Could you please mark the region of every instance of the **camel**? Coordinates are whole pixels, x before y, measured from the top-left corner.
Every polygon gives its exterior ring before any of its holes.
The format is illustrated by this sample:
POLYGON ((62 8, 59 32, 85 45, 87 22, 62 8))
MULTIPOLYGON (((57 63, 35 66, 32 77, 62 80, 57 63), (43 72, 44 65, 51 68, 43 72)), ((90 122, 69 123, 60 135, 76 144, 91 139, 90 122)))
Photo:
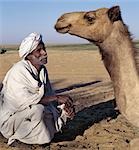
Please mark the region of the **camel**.
MULTIPOLYGON (((115 6, 110 8, 101 8, 93 11, 83 12, 76 12, 66 13, 61 16, 57 21, 55 27, 56 31, 60 33, 66 33, 86 39, 91 42, 98 46, 100 52, 102 56, 102 59, 107 70, 113 83, 114 91, 117 105, 120 112, 130 123, 139 128, 139 78, 135 60, 135 49, 132 41, 131 36, 126 25, 125 25, 121 16, 120 6, 115 6)), ((132 142, 132 145, 139 142, 139 140, 135 140, 138 142, 132 142)))

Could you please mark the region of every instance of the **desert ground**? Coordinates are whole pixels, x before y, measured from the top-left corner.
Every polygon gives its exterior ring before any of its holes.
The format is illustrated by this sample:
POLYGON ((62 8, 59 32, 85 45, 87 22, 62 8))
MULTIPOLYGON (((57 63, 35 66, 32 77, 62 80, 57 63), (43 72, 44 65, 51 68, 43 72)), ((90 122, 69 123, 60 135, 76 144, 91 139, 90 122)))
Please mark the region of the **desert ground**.
MULTIPOLYGON (((56 134, 55 137, 50 144, 42 145, 29 145, 16 141, 10 146, 7 145, 7 140, 0 134, 0 150, 44 150, 48 149, 53 150, 129 150, 129 143, 134 137, 139 137, 139 133, 137 129, 130 124, 119 112, 116 106, 113 88, 113 86, 109 76, 104 66, 99 53, 97 49, 91 51, 87 49, 83 50, 74 50, 74 46, 67 50, 59 50, 48 48, 48 63, 46 66, 49 73, 49 77, 54 88, 57 94, 67 94, 71 96, 74 102, 76 110, 76 114, 73 120, 68 120, 67 124, 63 128, 62 132, 56 134)), ((0 81, 2 81, 6 73, 11 66, 19 60, 18 51, 9 51, 4 54, 0 56, 0 81)))

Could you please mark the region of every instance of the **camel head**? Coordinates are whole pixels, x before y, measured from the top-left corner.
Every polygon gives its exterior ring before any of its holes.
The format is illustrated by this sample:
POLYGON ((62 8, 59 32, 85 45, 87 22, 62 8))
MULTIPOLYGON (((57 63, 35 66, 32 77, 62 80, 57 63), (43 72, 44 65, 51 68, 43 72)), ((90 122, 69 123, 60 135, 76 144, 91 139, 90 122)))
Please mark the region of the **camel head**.
POLYGON ((63 14, 57 21, 55 28, 57 32, 65 34, 66 33, 80 37, 88 40, 95 43, 102 42, 110 35, 113 29, 114 24, 118 21, 122 21, 120 10, 119 6, 115 6, 109 9, 107 8, 103 8, 92 11, 84 12, 74 12, 63 14))

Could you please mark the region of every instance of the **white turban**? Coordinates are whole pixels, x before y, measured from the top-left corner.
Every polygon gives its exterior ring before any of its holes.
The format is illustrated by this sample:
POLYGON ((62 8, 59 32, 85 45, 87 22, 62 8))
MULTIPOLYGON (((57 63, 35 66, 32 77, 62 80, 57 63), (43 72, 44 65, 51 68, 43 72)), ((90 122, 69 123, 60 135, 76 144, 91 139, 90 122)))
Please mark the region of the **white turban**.
POLYGON ((36 49, 36 48, 42 39, 42 38, 41 34, 39 34, 34 32, 30 34, 21 42, 21 44, 19 48, 19 56, 22 58, 24 58, 35 49, 36 49))

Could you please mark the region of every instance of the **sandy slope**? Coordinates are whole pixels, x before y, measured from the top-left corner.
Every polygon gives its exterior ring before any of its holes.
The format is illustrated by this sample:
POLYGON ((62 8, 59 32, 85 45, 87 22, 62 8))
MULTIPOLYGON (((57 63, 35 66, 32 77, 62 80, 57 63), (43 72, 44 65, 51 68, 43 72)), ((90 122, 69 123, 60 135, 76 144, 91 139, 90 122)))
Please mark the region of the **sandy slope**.
MULTIPOLYGON (((68 121, 67 125, 63 128, 63 132, 56 135, 50 146, 28 145, 21 143, 17 141, 10 147, 6 144, 7 140, 0 135, 0 150, 39 150, 43 149, 60 150, 85 150, 83 149, 92 150, 128 150, 130 140, 135 137, 139 136, 137 130, 135 129, 121 116, 116 108, 114 97, 113 87, 107 72, 104 67, 102 62, 98 51, 57 51, 49 50, 48 53, 49 58, 48 60, 49 62, 47 66, 49 72, 49 76, 52 83, 57 93, 65 94, 69 94, 73 99, 76 106, 76 115, 74 119, 70 121, 68 121)), ((18 54, 14 52, 15 53, 8 53, 0 56, 0 80, 2 80, 5 74, 12 64, 13 65, 18 59, 18 54)))

